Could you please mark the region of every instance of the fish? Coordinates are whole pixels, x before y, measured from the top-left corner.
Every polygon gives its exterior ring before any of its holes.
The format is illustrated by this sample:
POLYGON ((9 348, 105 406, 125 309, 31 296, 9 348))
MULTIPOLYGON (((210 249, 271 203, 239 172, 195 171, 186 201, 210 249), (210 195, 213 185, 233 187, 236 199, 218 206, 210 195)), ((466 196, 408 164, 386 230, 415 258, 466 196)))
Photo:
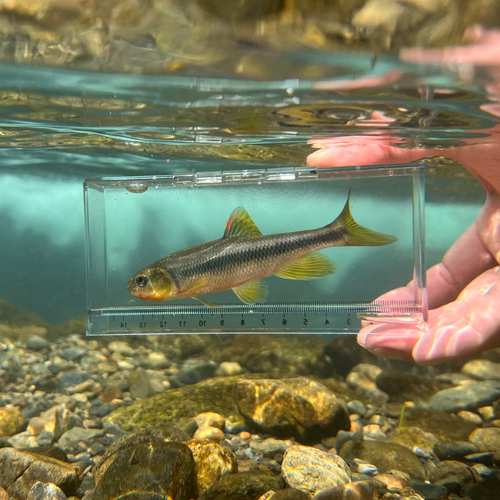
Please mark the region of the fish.
POLYGON ((199 296, 232 289, 240 301, 249 304, 265 302, 268 295, 268 287, 263 279, 272 276, 294 280, 307 280, 326 276, 335 272, 336 266, 330 259, 317 251, 322 249, 343 246, 380 246, 395 243, 396 237, 371 230, 358 224, 350 213, 350 192, 341 214, 328 225, 315 229, 267 235, 263 235, 246 210, 242 206, 234 209, 227 222, 223 236, 219 239, 193 246, 173 253, 145 267, 130 277, 127 283, 128 292, 139 300, 162 301, 189 298, 196 299, 210 307, 217 307, 199 296))

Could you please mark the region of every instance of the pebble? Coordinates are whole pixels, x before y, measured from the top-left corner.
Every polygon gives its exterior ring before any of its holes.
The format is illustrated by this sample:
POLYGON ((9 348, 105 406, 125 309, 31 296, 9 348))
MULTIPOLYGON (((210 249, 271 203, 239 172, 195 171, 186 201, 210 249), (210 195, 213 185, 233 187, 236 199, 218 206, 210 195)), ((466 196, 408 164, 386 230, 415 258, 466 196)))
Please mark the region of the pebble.
POLYGON ((354 462, 356 463, 357 467, 357 472, 360 474, 371 476, 378 474, 378 470, 376 466, 373 465, 366 462, 360 461, 359 459, 355 459, 354 462))
POLYGON ((76 386, 91 377, 88 372, 79 370, 75 370, 63 374, 59 381, 59 385, 61 389, 65 389, 68 387, 76 386))
POLYGON ((19 409, 10 405, 6 407, 0 408, 0 437, 5 437, 12 436, 18 432, 23 428, 25 423, 25 419, 23 415, 19 409))
POLYGON ((431 484, 427 482, 417 481, 410 481, 409 485, 416 493, 420 495, 426 500, 440 500, 448 498, 448 492, 445 486, 439 485, 431 484))
POLYGON ((471 468, 471 470, 475 471, 481 478, 484 478, 496 473, 494 471, 485 465, 481 463, 475 463, 471 468))
POLYGON ((334 446, 336 450, 340 450, 343 445, 347 442, 354 439, 363 437, 361 432, 355 433, 357 432, 346 431, 340 430, 337 434, 335 440, 334 446))
POLYGON ((481 416, 476 413, 465 410, 461 410, 457 415, 461 418, 469 422, 473 423, 477 426, 481 426, 483 423, 481 416))
POLYGON ((86 349, 79 347, 70 347, 63 349, 60 354, 61 358, 67 361, 76 361, 78 360, 86 354, 86 349))
POLYGON ((203 412, 194 417, 194 419, 199 427, 208 426, 215 427, 220 429, 224 429, 225 423, 225 417, 215 412, 203 412))
POLYGON ((91 443, 93 439, 100 437, 104 435, 104 431, 101 429, 86 429, 79 427, 74 427, 66 432, 58 439, 58 444, 62 449, 68 453, 74 453, 81 448, 80 442, 87 443, 91 443))
POLYGON ((491 428, 483 428, 477 429, 473 431, 469 438, 470 442, 475 445, 480 452, 494 452, 497 460, 500 459, 500 428, 493 427, 491 428))
POLYGON ((364 417, 367 411, 367 409, 366 405, 362 402, 358 400, 352 400, 347 403, 347 406, 350 414, 357 414, 361 417, 364 417))
POLYGON ((274 438, 268 438, 259 443, 250 443, 251 447, 256 451, 262 453, 266 457, 273 457, 278 454, 283 454, 286 450, 288 446, 287 442, 282 440, 278 440, 274 438))
POLYGON ((314 496, 314 500, 377 500, 378 498, 377 490, 374 482, 370 480, 362 480, 346 484, 348 485, 339 486, 321 491, 314 496))
POLYGON ((40 446, 47 446, 53 443, 55 439, 55 436, 53 432, 49 430, 45 430, 38 435, 36 437, 36 441, 39 447, 40 446))
POLYGON ((167 358, 164 353, 158 352, 152 352, 148 354, 147 358, 144 363, 146 368, 154 369, 155 370, 159 370, 167 368, 172 364, 167 358))
POLYGON ((349 482, 351 478, 351 472, 349 467, 344 460, 337 455, 324 452, 315 448, 298 445, 295 445, 288 448, 285 453, 282 465, 283 476, 288 486, 309 494, 314 496, 318 492, 325 489, 343 485, 349 482))
POLYGON ((484 380, 500 380, 500 363, 496 363, 485 359, 478 359, 467 362, 462 368, 462 373, 466 375, 477 379, 484 380))
POLYGON ((390 473, 383 474, 377 474, 376 479, 384 485, 386 489, 391 490, 402 490, 406 487, 408 483, 408 479, 394 475, 390 473))
POLYGON ((220 364, 215 373, 218 376, 232 376, 239 375, 243 372, 243 368, 241 366, 238 362, 233 362, 225 361, 220 364))
POLYGON ((469 442, 465 441, 456 441, 452 442, 438 442, 434 444, 433 450, 437 457, 441 460, 454 460, 461 459, 467 455, 478 451, 478 448, 473 444, 469 442))
POLYGON ((186 443, 193 455, 196 466, 198 493, 201 494, 225 474, 236 473, 238 469, 236 457, 229 449, 219 444, 193 439, 186 443))
POLYGON ((487 422, 492 420, 495 418, 495 414, 494 410, 492 406, 485 406, 483 407, 477 409, 479 410, 477 410, 483 421, 487 422))
POLYGON ((366 440, 382 441, 386 440, 386 434, 382 430, 380 426, 376 424, 368 424, 363 427, 363 435, 366 440))
POLYGON ((50 347, 51 343, 44 338, 37 336, 32 336, 27 339, 26 345, 27 349, 29 349, 37 351, 50 347))
POLYGON ((491 381, 476 382, 470 383, 463 387, 457 387, 440 391, 433 395, 425 406, 429 409, 440 412, 457 412, 461 410, 474 410, 491 403, 500 397, 500 381, 491 381))
POLYGON ((376 406, 380 406, 389 400, 389 395, 380 390, 376 385, 376 377, 383 371, 378 366, 366 363, 362 363, 355 366, 347 376, 346 379, 348 386, 355 390, 368 399, 376 406))
POLYGON ((45 483, 38 481, 33 485, 29 491, 28 495, 27 500, 67 500, 66 496, 60 488, 51 483, 45 483))
POLYGON ((178 375, 179 380, 184 384, 188 384, 190 385, 195 384, 203 380, 214 376, 215 372, 218 367, 217 363, 212 361, 196 359, 189 359, 184 362, 178 375))
POLYGON ((224 432, 220 429, 216 427, 208 426, 203 426, 198 428, 195 432, 193 436, 194 439, 200 439, 198 440, 206 439, 212 441, 219 442, 225 439, 224 432))
POLYGON ((128 342, 122 341, 114 341, 110 343, 109 343, 107 347, 110 352, 120 354, 118 355, 125 356, 134 356, 135 354, 135 350, 130 346, 128 342))
POLYGON ((467 462, 474 463, 481 463, 487 465, 492 465, 494 459, 495 453, 491 452, 484 452, 480 453, 474 453, 466 455, 464 458, 467 462))

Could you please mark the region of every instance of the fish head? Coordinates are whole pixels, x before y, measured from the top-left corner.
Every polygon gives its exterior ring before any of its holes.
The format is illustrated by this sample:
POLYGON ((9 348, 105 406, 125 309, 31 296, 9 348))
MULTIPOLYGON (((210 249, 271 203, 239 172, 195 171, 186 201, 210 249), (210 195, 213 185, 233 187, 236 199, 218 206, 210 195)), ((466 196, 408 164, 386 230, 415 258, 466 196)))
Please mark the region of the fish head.
POLYGON ((157 268, 144 268, 134 275, 128 280, 127 287, 130 294, 142 300, 157 301, 164 301, 176 294, 177 288, 175 282, 168 272, 162 270, 157 268))

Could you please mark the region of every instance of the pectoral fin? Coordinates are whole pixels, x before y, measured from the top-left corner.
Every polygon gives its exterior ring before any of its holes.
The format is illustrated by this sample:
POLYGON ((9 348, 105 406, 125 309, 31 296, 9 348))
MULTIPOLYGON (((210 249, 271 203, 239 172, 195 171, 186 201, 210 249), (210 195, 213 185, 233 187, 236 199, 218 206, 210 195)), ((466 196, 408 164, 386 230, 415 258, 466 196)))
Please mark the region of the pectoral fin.
POLYGON ((260 280, 256 280, 245 283, 233 289, 234 292, 242 302, 249 304, 260 302, 265 302, 268 294, 268 289, 267 285, 264 281, 260 280))
POLYGON ((202 289, 205 284, 209 281, 209 277, 205 277, 193 286, 183 293, 190 297, 196 295, 197 292, 202 289))
POLYGON ((279 277, 287 279, 301 279, 303 280, 322 277, 334 273, 336 269, 335 265, 331 260, 319 253, 311 253, 301 258, 291 265, 282 269, 274 274, 279 277))
POLYGON ((261 232, 251 218, 247 211, 242 207, 236 207, 231 214, 227 222, 224 237, 246 236, 255 237, 262 236, 261 232))

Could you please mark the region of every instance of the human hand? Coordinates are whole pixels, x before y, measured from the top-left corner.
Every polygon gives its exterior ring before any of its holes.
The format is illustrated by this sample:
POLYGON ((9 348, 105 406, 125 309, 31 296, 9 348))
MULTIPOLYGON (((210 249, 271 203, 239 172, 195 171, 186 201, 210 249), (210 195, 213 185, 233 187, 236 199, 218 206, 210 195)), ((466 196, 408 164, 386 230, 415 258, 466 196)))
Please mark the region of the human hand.
MULTIPOLYGON (((442 150, 411 150, 398 147, 398 139, 387 134, 313 140, 312 145, 321 149, 308 157, 308 165, 319 167, 331 167, 347 165, 403 163, 437 155, 449 157, 465 166, 480 180, 487 192, 487 199, 475 222, 457 241, 445 255, 442 262, 427 271, 427 289, 429 297, 429 329, 423 333, 417 326, 404 326, 388 323, 371 324, 364 327, 358 335, 358 343, 381 356, 408 360, 412 359, 421 364, 428 364, 468 356, 486 349, 500 345, 500 231, 500 124, 491 129, 480 131, 488 136, 477 139, 464 139, 464 146, 442 150)), ((500 65, 500 32, 486 34, 480 33, 478 44, 467 47, 428 52, 432 62, 454 61, 455 56, 461 61, 473 61, 481 54, 479 63, 500 65)), ((407 286, 387 293, 380 299, 412 299, 415 284, 411 281, 407 286)), ((403 54, 406 58, 423 61, 426 51, 414 49, 403 54)), ((498 81, 489 88, 493 99, 500 98, 500 73, 498 81)), ((483 107, 484 111, 500 116, 498 103, 483 107)))

